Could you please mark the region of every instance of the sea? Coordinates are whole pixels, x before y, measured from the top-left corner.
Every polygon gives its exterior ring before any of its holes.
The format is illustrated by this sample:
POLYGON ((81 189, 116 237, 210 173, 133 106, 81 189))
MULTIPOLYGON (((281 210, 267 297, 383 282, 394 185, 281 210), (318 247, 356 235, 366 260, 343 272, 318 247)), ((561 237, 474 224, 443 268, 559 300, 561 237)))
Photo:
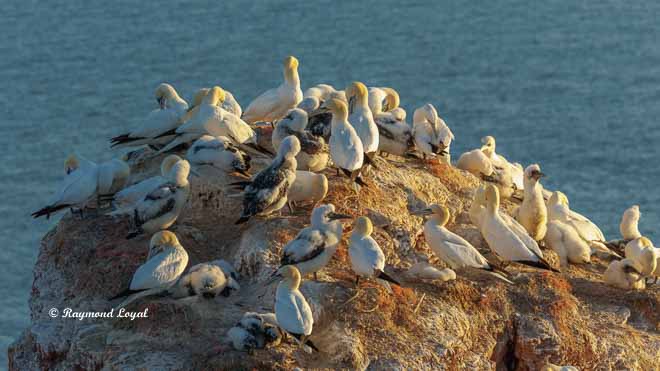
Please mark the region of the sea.
POLYGON ((156 104, 153 91, 160 82, 170 82, 186 100, 199 88, 218 85, 231 91, 244 107, 262 91, 282 82, 281 63, 285 56, 296 55, 303 88, 326 82, 341 89, 356 79, 370 86, 389 86, 398 90, 410 119, 415 108, 431 102, 456 136, 451 152, 455 160, 462 152, 480 147, 480 138, 488 134, 497 137, 497 151, 512 161, 541 164, 546 188, 559 189, 568 195, 572 208, 594 220, 609 238, 619 238, 618 226, 623 210, 638 203, 642 212, 640 230, 652 239, 660 237, 660 173, 658 163, 660 152, 660 2, 550 0, 541 2, 505 0, 501 1, 272 1, 61 1, 7 0, 0 2, 0 187, 0 283, 0 368, 7 364, 5 350, 30 323, 28 301, 41 237, 57 223, 57 218, 33 220, 29 214, 44 205, 62 177, 64 159, 72 151, 99 162, 122 154, 109 148, 109 138, 136 126, 156 104))

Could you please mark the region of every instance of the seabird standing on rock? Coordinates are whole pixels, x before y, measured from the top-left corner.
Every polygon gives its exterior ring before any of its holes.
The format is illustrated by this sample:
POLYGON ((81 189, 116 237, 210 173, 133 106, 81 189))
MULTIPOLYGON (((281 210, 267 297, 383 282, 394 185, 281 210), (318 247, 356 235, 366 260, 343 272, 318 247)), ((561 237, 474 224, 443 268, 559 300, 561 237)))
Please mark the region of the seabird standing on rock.
POLYGON ((168 182, 157 186, 139 201, 135 206, 133 210, 133 217, 136 230, 127 235, 127 239, 133 238, 142 233, 152 233, 169 228, 176 221, 188 198, 190 186, 189 187, 188 177, 190 170, 190 164, 185 160, 180 160, 172 166, 172 168, 168 174, 168 182))
POLYGON ((349 247, 348 251, 352 269, 356 275, 356 285, 359 284, 359 277, 374 278, 390 282, 400 286, 399 282, 384 272, 385 262, 385 257, 383 252, 378 244, 371 236, 373 229, 373 225, 370 219, 366 215, 356 219, 350 239, 349 247))
POLYGON ((623 213, 620 225, 620 232, 624 240, 631 240, 636 239, 642 237, 638 227, 639 220, 641 215, 639 205, 634 205, 629 208, 623 213))
POLYGON ((542 186, 539 182, 540 178, 546 175, 542 173, 539 164, 532 164, 525 169, 524 178, 524 198, 522 203, 517 210, 515 217, 518 222, 524 227, 532 238, 538 242, 543 240, 547 231, 548 214, 546 204, 543 197, 542 186))
POLYGON ((468 267, 483 270, 508 283, 513 283, 506 278, 508 272, 493 266, 487 260, 478 250, 467 241, 460 236, 450 231, 445 227, 449 219, 450 215, 449 210, 444 206, 433 204, 428 208, 413 213, 413 215, 432 215, 424 226, 424 235, 427 243, 433 252, 453 269, 458 269, 468 267))
POLYGON ((169 84, 163 83, 158 86, 155 93, 159 108, 150 112, 143 123, 142 126, 126 133, 115 137, 111 139, 111 147, 120 146, 164 145, 173 139, 174 135, 173 129, 176 129, 181 123, 180 118, 184 116, 188 108, 186 101, 179 97, 175 89, 169 84), (171 133, 167 135, 162 135, 165 133, 171 133))
POLYGON ((92 162, 74 155, 70 155, 66 160, 64 165, 65 169, 68 173, 64 178, 59 190, 49 201, 48 205, 31 214, 34 219, 45 215, 48 220, 50 215, 64 209, 71 208, 79 208, 82 217, 82 210, 90 199, 93 198, 97 191, 98 179, 98 165, 92 162))
POLYGON ((275 314, 279 327, 298 340, 300 344, 308 346, 314 350, 319 351, 317 347, 308 339, 312 332, 314 320, 311 309, 305 298, 299 290, 301 279, 301 275, 297 268, 291 265, 287 265, 280 268, 273 277, 283 277, 282 281, 277 286, 275 301, 275 314))
POLYGON ((284 81, 279 87, 268 90, 253 100, 244 111, 242 119, 251 124, 259 121, 272 122, 285 116, 288 111, 296 106, 302 99, 303 95, 300 86, 300 80, 298 72, 299 61, 294 56, 290 56, 284 59, 284 81))
POLYGON ((281 261, 282 266, 289 265, 293 265, 299 270, 302 275, 313 273, 316 281, 318 271, 327 265, 333 256, 341 240, 342 234, 342 227, 340 219, 351 219, 349 215, 335 213, 335 207, 331 204, 317 206, 313 211, 311 218, 311 225, 301 230, 294 239, 290 241, 284 246, 281 261))
POLYGON ((168 181, 167 176, 174 164, 182 159, 176 155, 169 155, 162 160, 160 168, 161 174, 143 180, 137 183, 125 188, 114 195, 112 203, 116 210, 113 214, 118 214, 123 212, 127 209, 134 207, 136 203, 143 199, 147 194, 168 181))
POLYGON ((546 246, 556 252, 560 260, 561 267, 566 267, 569 262, 575 264, 585 264, 590 262, 591 253, 591 249, 588 243, 582 239, 574 228, 560 220, 552 220, 547 223, 547 231, 544 239, 546 246))
POLYGON ((501 216, 499 210, 500 201, 498 189, 493 185, 488 185, 486 189, 486 207, 485 212, 482 218, 481 233, 491 249, 495 253, 502 259, 506 261, 512 261, 531 266, 558 272, 557 270, 551 267, 547 261, 543 258, 542 254, 535 241, 531 238, 525 239, 521 238, 501 216))
POLYGON ((116 193, 124 188, 131 173, 129 165, 125 161, 118 159, 113 159, 109 161, 101 163, 98 167, 97 203, 100 207, 101 200, 111 200, 116 193))
POLYGON ((392 154, 403 156, 414 147, 414 143, 411 128, 405 121, 406 117, 406 111, 399 107, 399 95, 394 89, 388 88, 372 88, 369 88, 369 106, 373 114, 374 120, 379 132, 379 147, 378 149, 381 153, 392 154))
POLYGON ((439 154, 441 155, 448 154, 445 150, 445 146, 440 144, 439 135, 440 135, 438 123, 439 118, 435 107, 431 104, 425 104, 425 105, 415 110, 413 116, 413 127, 412 132, 416 148, 420 151, 424 159, 428 157, 432 158, 439 154))
POLYGON ((365 157, 369 160, 367 163, 373 162, 373 157, 378 150, 379 140, 379 132, 368 104, 368 91, 366 86, 360 82, 353 82, 345 90, 348 101, 348 108, 349 112, 348 121, 355 130, 362 143, 365 157))
POLYGON ((310 202, 315 205, 326 197, 328 190, 328 178, 323 174, 319 174, 307 171, 297 170, 296 173, 296 178, 293 184, 287 194, 288 204, 291 210, 296 202, 310 202))
POLYGON ((229 138, 222 136, 214 136, 204 135, 194 142, 187 152, 186 157, 191 164, 198 165, 207 165, 227 173, 237 173, 247 177, 251 176, 247 172, 250 168, 251 157, 246 153, 234 146, 233 142, 229 138))
POLYGON ((281 209, 287 202, 287 192, 295 180, 296 169, 297 165, 296 156, 300 150, 300 141, 294 136, 289 136, 283 140, 276 156, 271 165, 260 172, 245 186, 242 214, 235 224, 241 224, 246 222, 253 216, 266 216, 281 209))
POLYGON ((496 142, 494 136, 486 136, 481 139, 482 145, 481 150, 490 160, 494 167, 498 170, 502 170, 506 169, 511 172, 513 181, 517 189, 522 190, 524 189, 524 171, 522 165, 518 163, 511 163, 504 157, 496 153, 496 142))
POLYGON ((360 139, 355 130, 348 121, 348 109, 346 105, 343 101, 336 99, 332 99, 327 103, 327 107, 332 113, 331 129, 332 133, 329 141, 331 158, 335 166, 354 182, 363 186, 368 185, 360 177, 359 175, 365 159, 364 152, 364 148, 360 139))
POLYGON ((329 158, 329 148, 324 139, 320 136, 316 136, 306 130, 308 119, 307 113, 298 107, 289 111, 286 116, 277 122, 275 128, 272 133, 271 139, 273 147, 277 150, 282 140, 288 136, 293 135, 297 137, 301 144, 301 151, 296 158, 299 170, 304 170, 318 172, 326 168, 329 158))
POLYGON ((114 300, 120 298, 127 297, 124 301, 114 308, 124 308, 134 301, 140 298, 161 293, 167 290, 175 284, 187 266, 188 260, 188 255, 186 251, 179 242, 175 234, 169 231, 161 231, 154 234, 151 239, 147 261, 139 267, 134 274, 130 284, 129 288, 109 300, 114 300))

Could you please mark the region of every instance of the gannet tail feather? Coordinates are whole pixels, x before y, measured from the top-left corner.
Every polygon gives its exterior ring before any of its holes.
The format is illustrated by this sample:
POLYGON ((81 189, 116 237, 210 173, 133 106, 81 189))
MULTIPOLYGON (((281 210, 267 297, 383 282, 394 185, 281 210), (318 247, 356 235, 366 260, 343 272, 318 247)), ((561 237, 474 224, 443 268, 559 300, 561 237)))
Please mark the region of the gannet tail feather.
POLYGON ((116 136, 110 139, 111 144, 111 148, 122 145, 137 141, 146 139, 147 138, 132 137, 131 138, 129 133, 125 134, 122 134, 118 136, 116 136))
POLYGON ((31 216, 35 219, 45 215, 48 220, 51 214, 66 208, 68 208, 72 205, 59 205, 57 206, 47 206, 31 214, 31 216))
POLYGON ((397 285, 397 286, 401 286, 400 282, 388 275, 383 271, 378 271, 376 277, 377 278, 390 282, 397 285))
POLYGON ((490 268, 491 269, 485 268, 481 268, 489 274, 509 284, 515 284, 511 281, 506 277, 509 277, 509 273, 502 270, 497 270, 490 268))
POLYGON ((246 222, 250 219, 250 216, 242 216, 233 224, 238 225, 242 224, 246 222))
POLYGON ((159 293, 163 290, 160 288, 153 288, 151 289, 143 290, 132 295, 131 295, 125 300, 121 303, 115 307, 115 309, 124 308, 128 306, 131 303, 141 298, 148 296, 154 295, 159 293))
POLYGON ((249 148, 253 150, 266 155, 270 157, 274 157, 275 155, 273 152, 264 147, 254 143, 243 143, 239 145, 239 147, 244 146, 249 148))
POLYGON ((562 272, 561 271, 554 268, 544 259, 540 259, 539 261, 523 260, 517 260, 514 262, 533 267, 552 271, 558 273, 562 272))

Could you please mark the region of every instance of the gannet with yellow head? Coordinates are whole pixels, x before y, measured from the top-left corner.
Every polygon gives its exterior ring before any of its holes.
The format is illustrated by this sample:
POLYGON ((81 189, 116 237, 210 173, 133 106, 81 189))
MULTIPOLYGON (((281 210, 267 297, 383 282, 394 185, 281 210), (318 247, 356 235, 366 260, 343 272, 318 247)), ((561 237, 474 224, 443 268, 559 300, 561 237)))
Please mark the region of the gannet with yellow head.
POLYGON ((350 84, 345 90, 348 101, 348 108, 349 112, 348 121, 354 128, 363 145, 363 149, 366 155, 370 156, 378 150, 379 138, 379 134, 378 129, 374 121, 373 116, 368 104, 369 97, 367 87, 362 83, 357 81, 350 84))

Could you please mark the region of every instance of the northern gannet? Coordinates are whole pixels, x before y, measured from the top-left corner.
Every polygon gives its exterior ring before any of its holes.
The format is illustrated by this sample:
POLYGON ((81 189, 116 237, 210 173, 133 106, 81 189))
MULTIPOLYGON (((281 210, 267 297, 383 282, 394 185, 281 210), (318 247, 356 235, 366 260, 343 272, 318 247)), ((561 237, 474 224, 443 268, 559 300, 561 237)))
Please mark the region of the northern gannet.
POLYGON ((414 142, 411 128, 405 120, 406 116, 406 111, 400 108, 386 112, 379 113, 374 115, 374 119, 379 131, 379 151, 388 154, 392 154, 403 157, 407 153, 414 148, 414 142))
POLYGON ((387 87, 370 87, 368 90, 369 98, 368 103, 371 110, 374 115, 390 111, 394 109, 399 107, 400 101, 399 95, 397 91, 391 88, 387 87))
POLYGON ((74 155, 70 155, 65 162, 65 171, 67 172, 59 189, 48 203, 48 205, 31 214, 34 219, 43 216, 50 217, 50 215, 64 209, 71 208, 80 208, 82 216, 82 210, 90 199, 96 195, 98 182, 98 165, 92 162, 74 155))
POLYGON ((654 273, 657 267, 657 261, 656 250, 651 241, 645 237, 640 237, 627 243, 625 249, 625 257, 633 262, 639 273, 644 277, 649 277, 654 273))
POLYGON ((603 281, 608 285, 627 290, 632 289, 640 290, 645 288, 645 280, 632 260, 625 258, 627 259, 612 261, 603 274, 603 281))
POLYGON ((191 164, 198 165, 206 165, 220 170, 226 173, 237 173, 247 177, 251 176, 247 172, 250 168, 251 157, 246 153, 234 146, 233 142, 229 138, 221 136, 214 137, 208 135, 204 135, 194 142, 188 150, 186 154, 186 158, 191 164))
POLYGON ((348 108, 349 112, 348 121, 355 130, 362 143, 364 152, 366 156, 372 156, 378 151, 379 137, 378 129, 374 121, 373 116, 368 104, 368 91, 366 86, 360 82, 353 82, 345 90, 348 101, 348 108))
POLYGON ((490 181, 494 181, 494 168, 489 158, 483 153, 481 149, 478 148, 473 150, 463 153, 459 158, 456 164, 456 168, 467 171, 481 179, 486 179, 490 181))
POLYGON ((149 193, 161 185, 168 182, 167 176, 174 164, 182 159, 176 155, 170 155, 165 157, 161 163, 161 174, 151 177, 125 188, 114 195, 113 200, 114 207, 118 210, 125 210, 133 207, 149 193))
POLYGON ((499 209, 500 202, 498 189, 493 185, 488 185, 486 189, 485 200, 486 198, 486 209, 482 217, 480 230, 482 235, 493 252, 497 254, 500 258, 506 261, 512 261, 531 266, 555 271, 543 257, 535 241, 526 241, 513 231, 511 225, 504 220, 500 214, 499 209))
POLYGON ((412 132, 416 149, 421 152, 423 157, 434 157, 439 154, 441 155, 448 154, 446 150, 447 145, 440 143, 441 134, 447 134, 440 132, 441 128, 439 124, 439 119, 436 108, 431 104, 427 104, 415 110, 413 116, 413 127, 412 132))
POLYGON ((327 98, 320 100, 320 106, 313 111, 308 113, 308 121, 307 128, 313 135, 322 137, 328 142, 331 135, 331 128, 332 114, 327 106, 329 101, 333 99, 338 99, 348 105, 347 99, 344 91, 330 92, 327 98))
POLYGON ((544 240, 547 246, 558 254, 561 266, 566 267, 569 262, 575 264, 585 264, 590 262, 591 250, 589 244, 581 238, 577 232, 572 226, 568 225, 560 220, 552 220, 547 223, 547 231, 544 240))
POLYGON ((179 96, 174 88, 170 84, 163 83, 158 86, 155 92, 156 99, 159 105, 159 108, 150 112, 143 123, 141 127, 118 136, 111 139, 112 147, 119 146, 159 145, 163 145, 169 142, 174 136, 173 129, 176 129, 181 123, 180 118, 184 116, 188 108, 188 104, 179 96), (171 133, 167 135, 162 135, 165 133, 171 133))
POLYGON ((352 269, 356 275, 356 284, 359 284, 359 277, 374 278, 400 285, 398 281, 388 275, 384 272, 385 262, 385 257, 383 252, 378 244, 371 236, 373 229, 373 225, 370 219, 366 215, 356 219, 353 230, 351 234, 348 251, 352 269))
POLYGON ((146 262, 139 267, 134 274, 128 289, 108 300, 113 300, 128 296, 117 308, 125 307, 132 302, 143 297, 160 293, 167 290, 175 284, 187 266, 188 260, 188 255, 186 251, 180 243, 174 233, 167 231, 161 231, 154 234, 150 241, 149 253, 146 262))
POLYGON ((303 93, 303 98, 314 97, 318 98, 322 101, 329 99, 332 95, 340 92, 332 86, 328 84, 319 84, 308 89, 303 93))
POLYGON ((262 349, 268 346, 277 346, 281 342, 282 334, 278 326, 276 318, 274 313, 265 313, 263 314, 251 312, 246 312, 236 325, 227 332, 227 339, 232 344, 233 348, 239 351, 245 351, 250 352, 255 349, 262 349))
MULTIPOLYGON (((232 93, 227 90, 223 89, 225 94, 224 100, 218 102, 221 108, 239 117, 242 115, 242 110, 236 99, 234 97, 232 93)), ((188 109, 189 113, 193 111, 195 107, 199 106, 211 90, 211 88, 202 88, 197 91, 194 97, 192 103, 188 109)), ((185 118, 184 122, 188 120, 185 118)))
POLYGON ((342 234, 342 227, 340 219, 349 219, 351 216, 335 213, 335 207, 331 204, 317 206, 313 211, 311 218, 311 225, 301 230, 294 239, 290 241, 283 247, 282 252, 281 265, 293 265, 299 270, 302 275, 313 273, 316 280, 317 272, 328 264, 335 252, 341 240, 342 234))
POLYGON ((301 344, 306 345, 317 351, 319 350, 308 338, 312 333, 314 321, 313 315, 310 307, 305 298, 299 290, 301 279, 301 274, 295 266, 289 265, 285 265, 277 270, 274 277, 283 277, 282 281, 277 286, 275 301, 275 315, 280 328, 297 339, 301 344))
POLYGON ((190 186, 189 187, 188 177, 190 170, 190 164, 185 160, 180 160, 174 164, 168 174, 166 183, 158 185, 139 201, 135 206, 133 210, 133 218, 136 230, 130 233, 127 238, 132 238, 144 232, 148 233, 152 233, 169 228, 175 222, 184 206, 188 198, 190 186))
POLYGON ((620 232, 624 240, 631 240, 636 239, 642 237, 641 233, 639 232, 638 225, 641 214, 640 212, 639 205, 634 205, 629 208, 623 213, 620 225, 620 232))
POLYGON ((326 104, 332 113, 331 130, 332 133, 329 142, 331 158, 335 166, 354 182, 360 185, 368 185, 359 176, 360 171, 365 161, 364 148, 360 139, 355 130, 348 121, 348 109, 346 105, 343 101, 336 99, 332 99, 326 104))
POLYGON ((601 242, 606 241, 602 231, 592 222, 587 218, 576 212, 570 210, 568 198, 561 191, 555 191, 548 201, 547 207, 549 220, 554 220, 559 219, 574 227, 585 241, 597 241, 601 242))
POLYGON ((307 113, 300 108, 296 108, 289 111, 285 117, 278 121, 272 133, 271 139, 273 147, 277 150, 282 140, 288 136, 293 135, 297 137, 301 144, 301 150, 296 158, 298 169, 319 172, 326 168, 329 158, 329 148, 325 141, 322 137, 313 135, 312 133, 306 130, 308 119, 307 113))
POLYGON ((449 211, 446 207, 434 204, 429 208, 413 213, 415 215, 432 215, 424 225, 424 233, 425 239, 430 248, 436 255, 453 269, 472 268, 483 270, 488 272, 508 283, 513 283, 504 277, 509 273, 494 266, 487 261, 487 260, 478 250, 467 241, 461 237, 450 231, 445 226, 449 219, 450 215, 449 211))
POLYGON ((297 170, 296 173, 296 178, 287 195, 289 206, 293 203, 300 202, 310 202, 314 205, 323 200, 327 194, 328 190, 328 178, 323 174, 317 174, 312 172, 297 170))
POLYGON ((97 196, 100 204, 100 199, 112 199, 113 195, 124 188, 126 185, 131 172, 129 166, 125 161, 118 159, 113 159, 109 161, 101 163, 98 167, 98 173, 97 196))
POLYGON ((179 298, 193 296, 200 296, 204 298, 211 299, 221 295, 226 297, 230 295, 232 289, 230 285, 230 278, 226 276, 224 272, 219 266, 209 263, 201 263, 190 268, 177 282, 170 291, 173 298, 179 298))
POLYGON ((541 170, 539 164, 532 164, 525 169, 524 180, 524 198, 522 203, 517 210, 516 219, 527 231, 532 238, 538 242, 544 239, 547 229, 548 213, 539 179, 545 175, 541 170))
POLYGON ((294 136, 289 136, 283 140, 279 148, 277 155, 269 167, 266 168, 256 175, 250 183, 245 187, 242 213, 236 224, 246 223, 251 216, 266 216, 281 209, 287 202, 287 192, 294 182, 297 164, 296 157, 300 150, 300 141, 294 136))
POLYGON ((451 268, 438 269, 426 262, 418 262, 408 269, 405 274, 408 280, 440 280, 444 282, 456 279, 456 274, 451 268))
POLYGON ((481 149, 491 161, 494 167, 498 170, 503 170, 505 169, 511 173, 513 182, 516 186, 516 188, 520 190, 524 189, 524 171, 522 165, 518 163, 511 163, 504 157, 496 153, 496 142, 494 136, 486 136, 481 139, 482 145, 481 149))
POLYGON ((199 138, 204 135, 219 136, 223 136, 227 137, 239 145, 244 144, 262 152, 269 152, 258 146, 257 135, 255 131, 245 122, 235 115, 225 110, 218 106, 218 102, 225 100, 225 91, 216 85, 204 98, 201 104, 193 109, 190 119, 175 130, 176 137, 157 153, 161 153, 172 149, 182 144, 190 142, 199 138))
POLYGON ((296 106, 302 99, 302 92, 300 86, 300 79, 298 73, 298 68, 299 62, 295 57, 290 56, 284 59, 284 81, 279 87, 268 90, 253 100, 245 110, 243 114, 242 119, 249 123, 254 123, 258 121, 272 122, 285 116, 288 111, 296 106))

